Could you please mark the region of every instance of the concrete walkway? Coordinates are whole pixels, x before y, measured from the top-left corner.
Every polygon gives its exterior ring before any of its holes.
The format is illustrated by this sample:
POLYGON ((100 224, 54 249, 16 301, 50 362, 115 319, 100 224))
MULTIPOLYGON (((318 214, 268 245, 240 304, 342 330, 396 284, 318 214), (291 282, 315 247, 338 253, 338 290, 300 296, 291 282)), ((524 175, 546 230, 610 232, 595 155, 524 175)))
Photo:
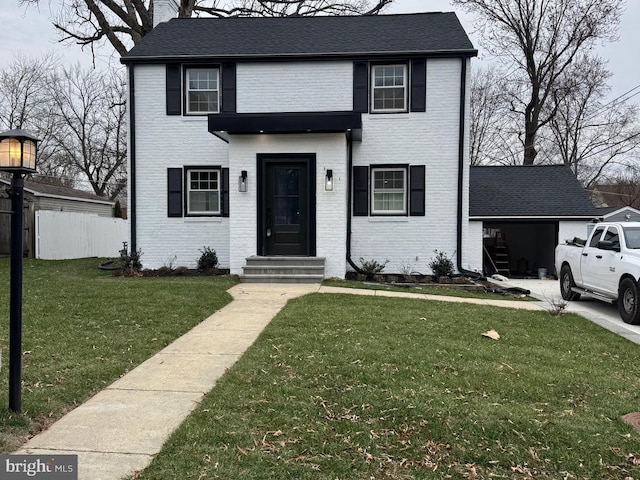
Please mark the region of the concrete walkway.
POLYGON ((540 306, 530 302, 473 299, 398 292, 336 288, 317 285, 239 284, 228 290, 234 300, 158 353, 62 418, 45 431, 34 437, 14 454, 78 454, 79 480, 118 480, 146 467, 160 450, 165 441, 214 386, 218 378, 237 361, 247 348, 255 341, 262 330, 290 299, 313 292, 350 294, 375 296, 417 298, 453 302, 460 302, 535 310, 541 310, 540 306))

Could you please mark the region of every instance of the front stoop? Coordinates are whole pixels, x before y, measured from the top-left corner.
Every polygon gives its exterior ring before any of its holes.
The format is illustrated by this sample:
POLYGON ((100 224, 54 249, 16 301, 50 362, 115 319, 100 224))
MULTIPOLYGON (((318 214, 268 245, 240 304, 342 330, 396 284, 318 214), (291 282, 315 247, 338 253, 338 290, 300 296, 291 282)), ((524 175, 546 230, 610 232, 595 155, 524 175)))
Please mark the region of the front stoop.
POLYGON ((325 257, 291 257, 281 256, 267 257, 255 256, 246 258, 246 265, 243 269, 243 273, 240 277, 241 282, 248 283, 321 283, 324 278, 325 257))

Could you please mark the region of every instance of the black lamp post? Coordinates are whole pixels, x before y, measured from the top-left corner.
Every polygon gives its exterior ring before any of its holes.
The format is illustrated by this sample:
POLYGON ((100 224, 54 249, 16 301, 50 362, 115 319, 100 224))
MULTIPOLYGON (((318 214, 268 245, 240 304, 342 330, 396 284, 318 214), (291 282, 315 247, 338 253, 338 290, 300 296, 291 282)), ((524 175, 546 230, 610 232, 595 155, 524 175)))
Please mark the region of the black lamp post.
POLYGON ((14 412, 20 412, 21 408, 22 310, 23 226, 23 202, 24 174, 35 173, 36 169, 37 144, 39 140, 31 134, 23 130, 17 129, 0 133, 0 171, 8 172, 13 174, 10 192, 12 203, 10 263, 10 316, 9 339, 9 409, 14 412))

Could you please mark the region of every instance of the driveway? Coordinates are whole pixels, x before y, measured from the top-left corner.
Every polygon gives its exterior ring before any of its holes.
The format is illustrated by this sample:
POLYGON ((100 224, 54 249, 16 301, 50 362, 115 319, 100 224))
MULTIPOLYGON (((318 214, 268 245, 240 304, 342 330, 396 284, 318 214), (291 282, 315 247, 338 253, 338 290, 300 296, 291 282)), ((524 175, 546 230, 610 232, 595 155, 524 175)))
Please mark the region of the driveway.
MULTIPOLYGON (((578 301, 569 302, 567 311, 578 314, 607 329, 635 343, 640 344, 640 326, 629 325, 623 322, 618 313, 616 304, 610 304, 597 300, 583 297, 578 301)), ((533 279, 509 279, 508 282, 493 282, 500 286, 505 287, 513 286, 523 288, 531 291, 531 296, 539 299, 541 306, 548 310, 552 308, 552 302, 563 301, 560 293, 558 281, 547 279, 543 280, 533 279)))

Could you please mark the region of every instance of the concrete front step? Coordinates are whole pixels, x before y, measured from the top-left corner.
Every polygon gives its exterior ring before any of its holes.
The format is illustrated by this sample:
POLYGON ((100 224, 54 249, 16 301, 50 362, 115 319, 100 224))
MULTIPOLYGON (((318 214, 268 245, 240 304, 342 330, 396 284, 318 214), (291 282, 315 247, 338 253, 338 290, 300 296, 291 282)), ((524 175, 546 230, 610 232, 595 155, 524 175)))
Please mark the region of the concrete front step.
POLYGON ((254 256, 246 259, 246 265, 243 269, 243 275, 240 276, 240 281, 248 283, 320 283, 324 277, 324 267, 325 259, 321 257, 262 257, 254 256))
POLYGON ((321 283, 324 278, 324 275, 296 274, 272 274, 268 275, 256 274, 245 274, 240 276, 240 281, 244 283, 296 283, 300 284, 305 283, 321 283))
POLYGON ((245 275, 250 274, 261 275, 280 275, 284 274, 293 275, 297 274, 316 275, 324 276, 324 266, 294 265, 246 265, 243 269, 245 275))
POLYGON ((246 262, 247 266, 271 266, 275 265, 282 266, 286 265, 305 266, 320 266, 324 267, 325 261, 325 257, 285 257, 287 256, 269 257, 255 256, 246 258, 246 262))

